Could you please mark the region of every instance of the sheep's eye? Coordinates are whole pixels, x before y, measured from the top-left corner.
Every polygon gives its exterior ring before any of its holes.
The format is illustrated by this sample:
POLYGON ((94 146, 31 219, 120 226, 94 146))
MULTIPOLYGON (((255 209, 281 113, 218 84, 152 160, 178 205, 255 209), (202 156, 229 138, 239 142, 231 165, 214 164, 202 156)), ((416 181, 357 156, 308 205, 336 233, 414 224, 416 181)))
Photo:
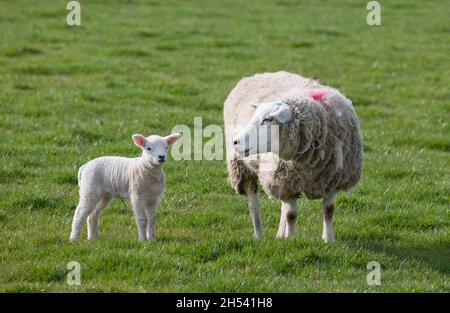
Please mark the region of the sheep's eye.
POLYGON ((146 149, 149 151, 151 151, 151 148, 149 147, 146 149))

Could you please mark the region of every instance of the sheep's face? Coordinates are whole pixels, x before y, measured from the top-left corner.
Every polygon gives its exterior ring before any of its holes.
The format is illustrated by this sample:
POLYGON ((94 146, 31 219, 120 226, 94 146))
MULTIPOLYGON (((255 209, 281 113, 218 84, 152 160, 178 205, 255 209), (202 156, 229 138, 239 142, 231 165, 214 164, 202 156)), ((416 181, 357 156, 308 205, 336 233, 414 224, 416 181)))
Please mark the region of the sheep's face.
POLYGON ((179 139, 183 135, 178 133, 163 137, 156 135, 152 135, 147 138, 140 134, 136 134, 132 136, 134 143, 143 150, 142 155, 150 164, 155 166, 164 164, 167 158, 168 150, 169 146, 179 139))
POLYGON ((256 109, 254 115, 250 121, 242 131, 238 133, 234 140, 234 146, 239 155, 245 157, 256 154, 270 152, 278 154, 279 152, 279 134, 280 126, 290 121, 292 117, 291 109, 287 104, 281 102, 252 104, 256 109))

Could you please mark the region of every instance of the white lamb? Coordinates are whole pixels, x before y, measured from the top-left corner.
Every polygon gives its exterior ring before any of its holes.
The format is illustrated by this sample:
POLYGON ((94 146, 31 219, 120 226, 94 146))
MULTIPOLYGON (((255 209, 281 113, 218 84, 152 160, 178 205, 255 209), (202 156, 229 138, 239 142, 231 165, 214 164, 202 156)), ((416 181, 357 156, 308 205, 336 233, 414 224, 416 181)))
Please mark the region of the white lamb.
POLYGON ((79 202, 74 215, 70 240, 74 241, 78 239, 83 225, 87 218, 89 240, 95 240, 98 236, 98 228, 99 214, 110 202, 115 197, 130 198, 138 229, 138 240, 152 240, 155 236, 155 229, 156 209, 165 185, 165 178, 162 166, 165 162, 169 146, 179 139, 182 135, 177 133, 164 137, 154 135, 147 137, 137 134, 132 136, 134 143, 142 149, 142 156, 135 158, 115 157, 111 156, 96 158, 81 166, 78 172, 79 194, 79 202))

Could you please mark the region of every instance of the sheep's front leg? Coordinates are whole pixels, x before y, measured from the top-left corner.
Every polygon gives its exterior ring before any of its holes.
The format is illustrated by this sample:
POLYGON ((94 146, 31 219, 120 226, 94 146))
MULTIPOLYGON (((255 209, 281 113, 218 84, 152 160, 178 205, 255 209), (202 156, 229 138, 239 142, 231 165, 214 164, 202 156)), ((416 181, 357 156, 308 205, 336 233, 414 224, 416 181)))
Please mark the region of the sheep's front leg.
POLYGON ((280 239, 285 237, 286 231, 286 216, 283 209, 283 204, 281 208, 280 220, 278 230, 276 235, 277 236, 275 237, 280 239))
POLYGON ((151 202, 147 202, 146 208, 145 213, 146 211, 147 220, 146 235, 146 239, 149 240, 153 240, 155 239, 156 231, 156 211, 157 203, 153 201, 149 201, 151 202))
POLYGON ((277 238, 286 238, 295 236, 296 223, 297 213, 297 199, 294 198, 287 201, 282 201, 281 214, 279 228, 277 234, 277 238))
POLYGON ((132 208, 133 206, 133 211, 138 229, 138 239, 141 240, 145 240, 146 238, 147 218, 145 210, 145 201, 142 199, 136 196, 131 196, 132 208))
POLYGON ((280 222, 279 226, 278 224, 277 238, 282 239, 280 238, 284 238, 284 236, 286 233, 286 214, 284 214, 283 209, 283 207, 281 207, 280 222))
POLYGON ((322 238, 325 242, 329 242, 334 241, 334 236, 333 225, 332 223, 334 210, 335 198, 336 193, 331 193, 323 198, 323 229, 322 238))
POLYGON ((263 232, 261 219, 260 212, 260 205, 257 192, 249 191, 247 192, 248 202, 248 206, 250 215, 252 219, 254 230, 254 237, 258 239, 262 239, 263 237, 263 232))

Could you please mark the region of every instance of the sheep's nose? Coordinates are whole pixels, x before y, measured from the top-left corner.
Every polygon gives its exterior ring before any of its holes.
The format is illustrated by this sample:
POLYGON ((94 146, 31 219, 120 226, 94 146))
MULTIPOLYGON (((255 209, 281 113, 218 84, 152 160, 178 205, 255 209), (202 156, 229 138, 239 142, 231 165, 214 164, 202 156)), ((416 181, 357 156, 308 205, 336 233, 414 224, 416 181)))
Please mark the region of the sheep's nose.
POLYGON ((236 145, 240 144, 239 143, 239 140, 234 140, 233 144, 236 145))
POLYGON ((165 156, 163 155, 159 155, 158 158, 159 161, 162 162, 160 161, 165 161, 165 156))

